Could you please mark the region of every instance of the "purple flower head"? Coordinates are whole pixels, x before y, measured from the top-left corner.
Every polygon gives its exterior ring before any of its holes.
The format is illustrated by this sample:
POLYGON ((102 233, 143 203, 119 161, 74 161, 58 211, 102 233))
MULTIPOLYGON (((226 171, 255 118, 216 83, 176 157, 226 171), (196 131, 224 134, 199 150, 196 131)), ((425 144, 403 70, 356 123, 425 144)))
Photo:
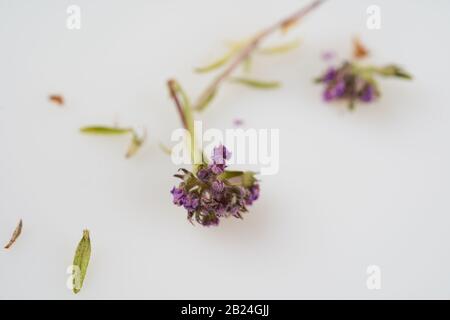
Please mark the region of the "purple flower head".
POLYGON ((315 81, 324 85, 323 99, 328 102, 339 100, 347 101, 349 109, 353 109, 355 101, 360 101, 368 103, 375 101, 380 95, 375 78, 378 75, 403 77, 410 80, 410 75, 401 73, 397 74, 398 67, 388 66, 381 68, 370 66, 364 66, 356 65, 350 62, 344 62, 337 68, 330 68, 315 81))
POLYGON ((259 187, 254 177, 254 173, 248 172, 234 172, 228 179, 226 175, 218 176, 225 172, 225 160, 229 159, 231 155, 224 146, 220 146, 215 149, 212 157, 213 161, 210 165, 202 164, 195 174, 184 169, 180 169, 181 173, 174 176, 183 180, 178 187, 174 187, 171 192, 176 205, 184 207, 187 211, 187 216, 189 221, 195 221, 204 226, 214 226, 218 225, 221 218, 233 217, 242 218, 242 214, 248 211, 246 207, 252 204, 259 197, 259 187))

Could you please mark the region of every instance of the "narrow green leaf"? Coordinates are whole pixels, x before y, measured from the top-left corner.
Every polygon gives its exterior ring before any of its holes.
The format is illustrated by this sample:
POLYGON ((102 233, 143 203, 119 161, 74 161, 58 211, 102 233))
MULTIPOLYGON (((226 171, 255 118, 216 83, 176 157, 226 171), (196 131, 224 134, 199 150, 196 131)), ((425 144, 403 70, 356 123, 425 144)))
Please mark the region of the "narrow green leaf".
POLYGON ((215 61, 208 65, 201 67, 195 68, 195 72, 200 73, 205 73, 213 71, 225 65, 234 55, 237 51, 237 46, 233 46, 231 50, 221 57, 215 61))
POLYGON ((413 79, 412 75, 400 67, 395 65, 390 65, 380 68, 375 69, 380 75, 397 77, 409 80, 413 79))
POLYGON ((226 171, 217 177, 221 180, 226 180, 233 185, 240 185, 246 187, 250 187, 254 185, 254 183, 258 180, 254 177, 257 173, 250 171, 226 171))
POLYGON ((280 87, 281 86, 280 82, 274 81, 263 81, 254 79, 238 77, 236 78, 231 78, 230 81, 236 83, 242 84, 251 87, 258 89, 275 89, 280 87))
POLYGON ((257 179, 255 177, 256 173, 251 171, 245 171, 242 177, 242 183, 244 187, 250 187, 255 183, 257 179))
POLYGON ((87 127, 83 127, 79 130, 83 133, 89 134, 106 135, 120 135, 127 134, 133 131, 129 128, 122 128, 103 126, 85 126, 87 127))
POLYGON ((281 54, 286 53, 295 49, 299 47, 300 43, 300 39, 297 39, 283 44, 262 48, 258 50, 258 53, 270 55, 275 54, 281 54))
POLYGON ((89 230, 83 230, 83 236, 78 245, 76 251, 75 256, 73 262, 73 269, 72 273, 73 281, 73 292, 76 294, 81 290, 86 274, 90 259, 91 251, 91 244, 90 239, 89 230))
POLYGON ((172 149, 171 148, 167 146, 162 143, 159 143, 159 146, 160 148, 165 154, 170 155, 171 155, 172 151, 172 149))
POLYGON ((215 90, 204 96, 205 97, 201 99, 195 107, 195 110, 200 112, 204 110, 212 101, 216 95, 217 91, 215 90))
POLYGON ((242 171, 231 171, 227 170, 218 176, 219 179, 222 180, 226 180, 242 176, 245 173, 242 171))

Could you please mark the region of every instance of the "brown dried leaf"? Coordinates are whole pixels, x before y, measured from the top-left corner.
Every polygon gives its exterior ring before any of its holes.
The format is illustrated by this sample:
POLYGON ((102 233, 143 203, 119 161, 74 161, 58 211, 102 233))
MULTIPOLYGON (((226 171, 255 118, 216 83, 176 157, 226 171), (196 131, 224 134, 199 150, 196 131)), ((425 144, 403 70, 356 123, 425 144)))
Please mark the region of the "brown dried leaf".
POLYGON ((6 246, 3 248, 8 249, 15 243, 15 242, 20 235, 22 231, 23 223, 21 218, 17 226, 12 235, 10 240, 6 246))
POLYGON ((361 59, 367 57, 369 54, 369 52, 367 48, 363 45, 359 38, 354 38, 353 41, 353 57, 356 59, 361 59))
POLYGON ((50 101, 57 105, 62 106, 64 105, 65 101, 64 102, 64 97, 60 95, 50 95, 49 98, 50 101))

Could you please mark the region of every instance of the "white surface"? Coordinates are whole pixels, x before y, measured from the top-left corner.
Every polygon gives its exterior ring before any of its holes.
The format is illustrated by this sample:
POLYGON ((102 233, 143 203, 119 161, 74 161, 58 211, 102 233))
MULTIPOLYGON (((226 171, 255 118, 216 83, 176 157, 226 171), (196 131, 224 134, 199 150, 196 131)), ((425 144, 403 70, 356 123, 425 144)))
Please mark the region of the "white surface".
POLYGON ((211 108, 200 117, 208 127, 228 128, 236 117, 243 118, 248 128, 280 128, 281 139, 280 174, 262 179, 262 196, 243 221, 229 220, 212 230, 188 224, 183 210, 172 205, 169 191, 176 182, 172 175, 177 169, 159 149, 158 141, 169 142, 170 132, 180 125, 164 83, 175 75, 192 95, 197 95, 210 78, 193 74, 191 68, 209 61, 224 50, 223 41, 245 37, 297 9, 308 1, 213 1, 209 0, 99 1, 0 1, 0 240, 6 243, 20 216, 24 221, 24 232, 11 251, 0 251, 0 298, 157 298, 375 298, 450 298, 450 212, 449 91, 448 86, 450 46, 448 40, 450 1, 331 1, 306 19, 293 33, 304 39, 300 49, 284 56, 258 59, 253 73, 265 78, 283 80, 283 89, 263 93, 227 84, 211 108), (320 88, 310 82, 326 67, 319 54, 326 49, 336 49, 342 58, 350 54, 350 38, 357 33, 368 46, 376 64, 399 62, 416 76, 412 83, 395 80, 382 81, 383 100, 350 113, 341 107, 321 103, 320 88), (149 141, 135 159, 123 159, 127 138, 86 137, 78 133, 79 126, 96 123, 109 124, 116 120, 125 125, 145 125, 149 131, 149 141), (93 252, 83 291, 76 297, 66 288, 67 270, 84 227, 91 230, 93 252), (82 30, 72 32, 66 28, 67 5, 78 4, 82 10, 82 30), (382 290, 369 291, 366 287, 366 267, 375 264, 382 268, 382 290), (366 8, 375 3, 382 9, 382 30, 371 31, 366 28, 366 8), (62 109, 46 101, 49 93, 63 93, 68 104, 62 109))

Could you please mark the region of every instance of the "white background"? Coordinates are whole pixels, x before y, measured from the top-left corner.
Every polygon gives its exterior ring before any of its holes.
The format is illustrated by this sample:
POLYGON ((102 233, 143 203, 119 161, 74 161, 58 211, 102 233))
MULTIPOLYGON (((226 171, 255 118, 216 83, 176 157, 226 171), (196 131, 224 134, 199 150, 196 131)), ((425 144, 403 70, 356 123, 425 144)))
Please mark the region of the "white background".
POLYGON ((254 67, 254 77, 283 80, 283 87, 278 91, 260 92, 234 85, 226 85, 213 105, 199 117, 207 127, 230 128, 234 118, 244 119, 246 128, 280 128, 280 170, 277 175, 263 177, 261 198, 241 222, 231 218, 216 228, 192 227, 186 220, 185 211, 172 205, 169 190, 178 181, 171 176, 178 169, 158 147, 158 142, 170 143, 170 134, 180 123, 164 83, 170 77, 176 77, 194 97, 212 78, 194 74, 191 68, 207 63, 225 51, 225 40, 242 39, 285 16, 308 2, 299 0, 243 1, 194 0, 112 1, 36 1, 0 0, 0 241, 7 242, 19 218, 24 218, 24 232, 10 251, 0 251, 0 298, 54 298, 58 299, 147 298, 299 299, 304 298, 450 298, 450 197, 449 143, 450 125, 449 57, 450 1, 330 1, 305 19, 289 36, 302 38, 301 48, 283 56, 257 58, 254 67), (323 50, 334 49, 342 60, 351 54, 351 38, 358 34, 372 52, 370 63, 400 63, 416 76, 413 82, 390 79, 381 82, 383 98, 373 105, 361 105, 352 114, 341 105, 326 105, 320 100, 321 88, 310 81, 327 67, 320 57, 323 50), (149 133, 149 141, 135 158, 126 161, 123 156, 129 139, 125 137, 91 137, 78 134, 79 127, 90 124, 111 124, 116 121, 124 125, 144 125, 149 133), (66 287, 67 272, 84 227, 91 231, 93 250, 84 288, 76 297, 66 287), (82 30, 66 29, 67 6, 77 3, 82 11, 82 30), (381 6, 381 30, 366 29, 366 8, 373 3, 381 6), (379 265, 382 272, 382 290, 367 290, 367 266, 379 265), (62 93, 68 102, 63 108, 47 102, 50 93, 62 93))

